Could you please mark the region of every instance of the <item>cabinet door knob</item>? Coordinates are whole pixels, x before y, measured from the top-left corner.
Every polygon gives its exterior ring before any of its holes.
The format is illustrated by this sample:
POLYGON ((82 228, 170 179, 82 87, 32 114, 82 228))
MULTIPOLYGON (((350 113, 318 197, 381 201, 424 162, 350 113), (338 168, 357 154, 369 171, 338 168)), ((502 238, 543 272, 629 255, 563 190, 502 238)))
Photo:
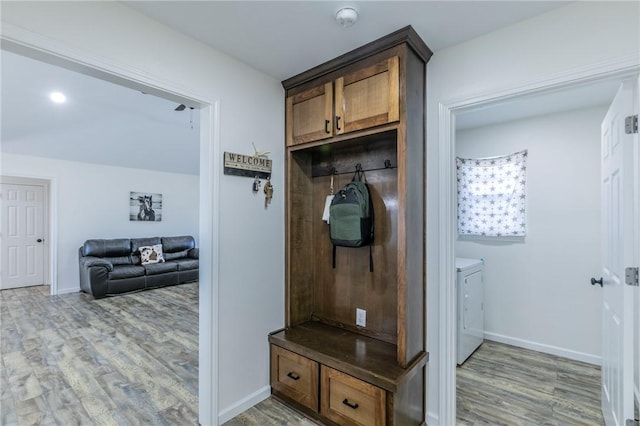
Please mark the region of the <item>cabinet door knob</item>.
POLYGON ((339 116, 334 117, 336 118, 336 130, 340 131, 341 129, 341 128, 339 124, 341 117, 339 116))
POLYGON ((38 244, 39 243, 43 242, 43 239, 39 239, 41 238, 37 239, 38 244))
POLYGON ((350 403, 346 397, 343 401, 343 404, 355 410, 356 409, 357 409, 359 405, 357 403, 353 404, 350 403))
POLYGON ((330 132, 329 126, 330 124, 330 120, 325 120, 325 133, 329 134, 330 132))
POLYGON ((286 376, 296 381, 300 379, 300 376, 296 374, 293 372, 289 372, 286 376))
POLYGON ((594 278, 591 278, 591 285, 599 284, 602 288, 603 286, 603 279, 602 276, 599 280, 594 278))

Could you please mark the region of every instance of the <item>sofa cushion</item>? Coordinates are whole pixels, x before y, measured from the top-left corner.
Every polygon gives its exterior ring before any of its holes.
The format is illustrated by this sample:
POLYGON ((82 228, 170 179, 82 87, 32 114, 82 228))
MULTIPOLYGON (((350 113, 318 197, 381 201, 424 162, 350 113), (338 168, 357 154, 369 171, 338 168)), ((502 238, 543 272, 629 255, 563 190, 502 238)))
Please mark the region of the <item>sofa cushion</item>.
POLYGON ((126 292, 137 291, 145 289, 146 285, 146 279, 145 275, 140 277, 134 277, 116 280, 108 280, 105 291, 109 295, 113 294, 117 294, 126 292))
POLYGON ((177 259, 172 261, 172 263, 176 263, 178 265, 178 269, 179 271, 190 270, 198 269, 199 267, 199 260, 195 259, 177 259))
POLYGON ((150 264, 144 266, 147 275, 155 275, 170 272, 174 272, 178 270, 178 264, 174 262, 168 262, 164 263, 160 263, 150 264))
POLYGON ((145 276, 145 268, 141 266, 133 265, 117 265, 119 266, 114 266, 114 270, 109 273, 109 279, 121 279, 134 277, 145 276))
POLYGON ((191 236, 180 236, 176 237, 162 237, 162 241, 163 249, 165 253, 173 253, 191 249, 195 247, 195 239, 191 236))
POLYGON ((129 256, 131 253, 131 243, 130 239, 92 239, 85 241, 85 242, 82 248, 82 256, 108 257, 114 257, 129 256))
POLYGON ((131 238, 131 249, 129 254, 139 255, 139 251, 140 247, 158 245, 156 244, 161 244, 161 239, 158 237, 152 237, 148 238, 131 238))
POLYGON ((173 252, 174 253, 166 252, 164 253, 164 257, 166 261, 183 258, 187 258, 189 250, 181 250, 183 251, 173 252))
POLYGON ((161 243, 153 246, 144 246, 139 248, 140 252, 141 265, 146 265, 166 262, 163 256, 162 247, 161 243))

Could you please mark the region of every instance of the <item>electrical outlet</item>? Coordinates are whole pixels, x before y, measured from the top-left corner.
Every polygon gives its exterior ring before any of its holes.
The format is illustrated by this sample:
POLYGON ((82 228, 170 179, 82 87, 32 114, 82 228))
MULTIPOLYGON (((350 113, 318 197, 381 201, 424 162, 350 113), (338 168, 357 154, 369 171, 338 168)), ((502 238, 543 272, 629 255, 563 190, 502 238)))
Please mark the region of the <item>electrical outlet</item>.
POLYGON ((362 327, 366 327, 366 310, 362 309, 356 308, 356 325, 362 327))

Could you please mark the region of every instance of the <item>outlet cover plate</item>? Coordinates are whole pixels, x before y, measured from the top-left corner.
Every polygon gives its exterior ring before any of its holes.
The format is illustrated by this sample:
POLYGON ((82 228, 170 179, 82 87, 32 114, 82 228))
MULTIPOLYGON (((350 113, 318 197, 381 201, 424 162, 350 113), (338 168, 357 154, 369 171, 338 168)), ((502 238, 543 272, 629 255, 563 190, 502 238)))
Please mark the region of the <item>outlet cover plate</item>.
POLYGON ((366 327, 366 310, 358 308, 356 308, 356 325, 362 327, 366 327))

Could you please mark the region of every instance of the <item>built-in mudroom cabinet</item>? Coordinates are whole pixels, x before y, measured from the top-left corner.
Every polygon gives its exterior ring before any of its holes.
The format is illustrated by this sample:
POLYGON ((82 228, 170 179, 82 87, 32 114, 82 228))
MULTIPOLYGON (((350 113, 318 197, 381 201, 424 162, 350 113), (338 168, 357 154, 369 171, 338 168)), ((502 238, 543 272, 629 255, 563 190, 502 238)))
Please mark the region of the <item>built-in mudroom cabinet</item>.
POLYGON ((432 53, 411 27, 407 27, 284 81, 286 93, 286 239, 285 328, 269 334, 272 395, 320 423, 331 425, 422 425, 425 417, 425 375, 428 356, 425 346, 425 145, 426 64, 432 53), (357 169, 363 169, 372 199, 374 215, 374 240, 372 245, 357 248, 337 247, 334 268, 333 247, 323 215, 327 195, 351 181, 357 169))

